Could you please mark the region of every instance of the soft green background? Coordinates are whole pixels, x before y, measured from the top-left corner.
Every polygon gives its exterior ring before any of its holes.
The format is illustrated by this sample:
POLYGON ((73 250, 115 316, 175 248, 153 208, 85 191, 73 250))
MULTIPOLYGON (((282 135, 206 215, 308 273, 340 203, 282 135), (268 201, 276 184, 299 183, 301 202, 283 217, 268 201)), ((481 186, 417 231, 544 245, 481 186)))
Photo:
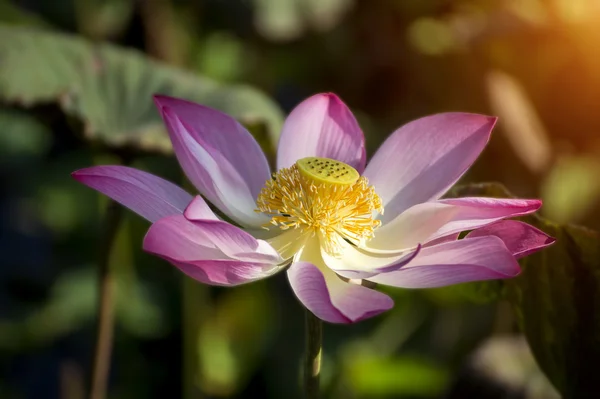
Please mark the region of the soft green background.
MULTIPOLYGON (((150 96, 159 91, 217 107, 244 122, 272 158, 283 116, 302 99, 320 91, 334 91, 354 110, 365 132, 370 155, 397 126, 417 117, 441 111, 470 111, 501 116, 488 148, 451 195, 540 197, 545 201, 541 216, 526 219, 558 239, 556 246, 523 260, 524 274, 513 280, 418 291, 386 289, 397 305, 387 314, 353 326, 325 326, 322 380, 325 398, 509 398, 542 399, 595 397, 597 381, 594 370, 600 360, 600 237, 592 229, 600 228, 600 118, 595 110, 600 102, 600 6, 595 0, 105 0, 0 0, 0 254, 0 398, 84 399, 93 347, 99 233, 106 199, 72 180, 68 174, 77 168, 132 159, 133 165, 187 186, 174 158, 150 96), (503 186, 465 183, 499 181, 503 186)), ((141 241, 149 223, 127 211, 110 264, 117 279, 115 344, 109 398, 300 398, 298 371, 303 343, 302 309, 290 291, 284 274, 256 284, 230 289, 205 287, 181 275, 171 265, 141 252, 141 241)))

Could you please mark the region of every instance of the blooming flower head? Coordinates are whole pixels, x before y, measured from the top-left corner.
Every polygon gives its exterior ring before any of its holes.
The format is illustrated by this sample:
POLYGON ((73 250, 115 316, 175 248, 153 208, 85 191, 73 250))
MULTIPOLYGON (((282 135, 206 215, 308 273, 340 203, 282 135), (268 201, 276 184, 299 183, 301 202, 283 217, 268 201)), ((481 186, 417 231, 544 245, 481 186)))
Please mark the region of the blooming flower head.
POLYGON ((394 131, 366 166, 364 136, 349 108, 334 94, 317 94, 298 105, 285 120, 278 147, 276 172, 271 173, 267 159, 250 133, 231 117, 210 108, 179 99, 155 95, 155 101, 167 127, 177 157, 186 175, 202 195, 194 197, 177 186, 147 172, 121 166, 99 166, 75 171, 74 178, 112 198, 153 222, 144 240, 144 249, 169 261, 187 275, 206 284, 232 286, 265 278, 285 269, 294 292, 303 305, 321 319, 335 323, 351 323, 376 315, 394 306, 391 298, 371 288, 368 282, 406 288, 431 288, 472 281, 514 277, 521 271, 516 259, 548 246, 555 240, 526 223, 502 219, 533 213, 542 206, 539 200, 479 198, 439 199, 471 165, 485 147, 496 120, 492 117, 463 113, 444 113, 418 119, 394 131), (225 214, 233 223, 222 220, 209 207, 205 199, 225 214), (457 237, 463 231, 470 231, 462 240, 457 237))

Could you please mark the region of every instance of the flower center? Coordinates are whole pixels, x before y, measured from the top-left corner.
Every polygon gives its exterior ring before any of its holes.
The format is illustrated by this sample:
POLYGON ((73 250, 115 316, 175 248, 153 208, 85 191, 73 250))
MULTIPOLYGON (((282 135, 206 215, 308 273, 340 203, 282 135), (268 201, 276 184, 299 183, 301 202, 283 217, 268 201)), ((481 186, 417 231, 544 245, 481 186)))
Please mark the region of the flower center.
POLYGON ((380 224, 379 220, 374 219, 374 211, 383 213, 381 200, 365 177, 361 177, 355 169, 344 163, 326 158, 311 157, 301 159, 289 168, 281 168, 266 184, 259 194, 257 199, 258 211, 271 216, 270 224, 285 230, 294 228, 301 229, 303 233, 318 234, 323 248, 331 256, 340 256, 344 239, 355 245, 359 245, 373 236, 374 231, 380 224))

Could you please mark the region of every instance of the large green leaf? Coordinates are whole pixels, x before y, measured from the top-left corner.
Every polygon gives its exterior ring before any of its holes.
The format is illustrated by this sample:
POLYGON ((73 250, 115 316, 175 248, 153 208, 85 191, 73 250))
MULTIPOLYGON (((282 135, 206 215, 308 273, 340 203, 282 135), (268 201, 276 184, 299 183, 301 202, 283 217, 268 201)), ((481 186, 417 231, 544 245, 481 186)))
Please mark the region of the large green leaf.
MULTIPOLYGON (((557 224, 536 216, 524 219, 557 239, 555 244, 521 261, 523 272, 519 277, 497 284, 505 298, 513 305, 520 325, 541 368, 565 398, 589 398, 592 393, 597 391, 595 367, 600 361, 600 234, 579 226, 557 224)), ((455 190, 454 194, 461 196, 469 195, 506 197, 511 195, 501 186, 496 184, 465 186, 455 190)))
POLYGON ((85 138, 114 147, 131 146, 148 150, 169 151, 170 144, 151 97, 155 92, 188 99, 219 109, 247 123, 253 124, 262 123, 266 125, 271 144, 276 143, 282 119, 281 111, 269 98, 255 89, 245 86, 226 86, 196 75, 152 61, 137 51, 123 49, 107 44, 94 44, 83 39, 46 31, 0 24, 0 100, 17 103, 27 106, 39 103, 58 102, 65 112, 83 122, 85 138))

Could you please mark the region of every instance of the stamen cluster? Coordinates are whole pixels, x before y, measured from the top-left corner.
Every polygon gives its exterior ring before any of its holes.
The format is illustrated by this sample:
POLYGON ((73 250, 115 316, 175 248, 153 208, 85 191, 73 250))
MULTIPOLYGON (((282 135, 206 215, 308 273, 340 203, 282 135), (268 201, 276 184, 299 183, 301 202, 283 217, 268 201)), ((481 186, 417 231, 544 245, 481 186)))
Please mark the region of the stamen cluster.
POLYGON ((335 184, 314 180, 300 172, 297 164, 289 168, 282 168, 269 179, 257 198, 258 211, 271 216, 270 224, 285 230, 295 228, 302 229, 303 233, 318 234, 322 246, 329 255, 340 256, 342 239, 357 245, 373 237, 374 231, 382 222, 374 218, 374 211, 383 214, 383 209, 381 199, 364 176, 351 184, 335 184))

